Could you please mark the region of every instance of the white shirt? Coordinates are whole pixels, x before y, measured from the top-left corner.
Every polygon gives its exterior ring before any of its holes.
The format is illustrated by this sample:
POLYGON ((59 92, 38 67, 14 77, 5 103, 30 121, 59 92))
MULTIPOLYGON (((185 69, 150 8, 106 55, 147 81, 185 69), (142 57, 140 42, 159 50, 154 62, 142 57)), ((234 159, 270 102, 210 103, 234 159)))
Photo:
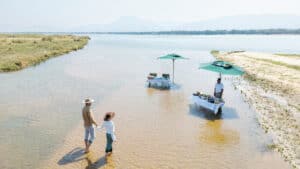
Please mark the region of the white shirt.
POLYGON ((224 87, 222 83, 216 83, 215 87, 215 91, 216 93, 220 93, 222 90, 223 88, 224 90, 224 87))
POLYGON ((112 135, 112 139, 115 140, 116 140, 115 133, 114 135, 115 129, 115 127, 113 121, 104 121, 101 126, 102 127, 98 127, 99 129, 103 129, 103 128, 107 131, 105 132, 112 135))
POLYGON ((113 134, 115 131, 115 127, 113 121, 104 121, 101 126, 100 129, 101 129, 105 128, 106 132, 106 133, 113 134))

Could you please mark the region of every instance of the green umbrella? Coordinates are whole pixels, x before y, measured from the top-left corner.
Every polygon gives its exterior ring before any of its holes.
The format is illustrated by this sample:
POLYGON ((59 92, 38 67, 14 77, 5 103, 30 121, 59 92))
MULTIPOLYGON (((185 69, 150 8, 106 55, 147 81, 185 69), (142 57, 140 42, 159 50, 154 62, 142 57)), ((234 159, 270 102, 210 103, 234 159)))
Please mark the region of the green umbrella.
POLYGON ((201 64, 199 68, 199 69, 210 70, 208 71, 218 72, 220 75, 221 78, 221 74, 230 75, 241 75, 245 72, 242 69, 242 68, 235 66, 228 62, 222 61, 213 61, 215 62, 201 64))
POLYGON ((173 72, 172 81, 174 84, 174 64, 175 60, 180 59, 188 59, 186 58, 176 54, 167 54, 169 55, 162 56, 157 59, 167 59, 172 60, 173 66, 173 72))

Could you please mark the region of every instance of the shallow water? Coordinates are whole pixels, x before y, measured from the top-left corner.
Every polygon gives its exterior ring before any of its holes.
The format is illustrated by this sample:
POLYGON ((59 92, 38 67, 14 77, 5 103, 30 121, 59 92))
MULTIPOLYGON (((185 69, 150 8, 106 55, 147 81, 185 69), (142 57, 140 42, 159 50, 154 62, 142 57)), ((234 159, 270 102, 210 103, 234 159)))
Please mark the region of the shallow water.
MULTIPOLYGON (((63 157, 75 149, 82 135, 80 128, 81 124, 81 100, 88 96, 96 100, 94 107, 98 121, 105 111, 116 111, 117 115, 115 119, 118 141, 115 148, 115 153, 110 162, 96 167, 121 168, 271 168, 288 168, 287 164, 275 153, 267 149, 265 145, 272 143, 270 139, 259 127, 255 119, 255 115, 248 104, 244 102, 240 93, 234 89, 228 79, 224 81, 226 103, 221 117, 215 118, 206 112, 196 110, 189 103, 190 94, 197 90, 212 92, 217 74, 196 69, 200 63, 213 60, 209 53, 210 49, 231 50, 251 50, 258 51, 299 53, 300 48, 299 44, 300 36, 137 36, 91 35, 92 40, 85 49, 60 57, 52 59, 35 67, 30 68, 17 72, 0 74, 0 141, 1 159, 0 168, 41 168, 42 164, 49 168, 66 168, 74 163, 84 169, 90 162, 65 162, 63 157), (176 52, 191 59, 176 62, 176 82, 179 86, 176 90, 166 91, 145 88, 145 77, 150 72, 171 72, 171 62, 158 60, 155 58, 170 52, 176 52)), ((105 140, 100 133, 94 145, 103 148, 105 140)), ((99 148, 91 156, 93 162, 98 159, 103 151, 99 148)))

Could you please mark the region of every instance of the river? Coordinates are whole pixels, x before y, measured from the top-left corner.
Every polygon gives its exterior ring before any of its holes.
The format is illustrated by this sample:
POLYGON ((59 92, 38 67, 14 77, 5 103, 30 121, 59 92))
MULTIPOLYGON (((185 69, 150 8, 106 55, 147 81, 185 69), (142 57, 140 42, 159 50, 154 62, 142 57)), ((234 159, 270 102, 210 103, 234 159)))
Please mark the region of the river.
MULTIPOLYGON (((277 53, 300 53, 300 36, 284 35, 253 35, 185 36, 113 35, 102 35, 90 34, 91 39, 88 45, 82 50, 49 60, 36 66, 16 72, 0 74, 0 161, 0 169, 35 168, 66 168, 71 165, 80 168, 89 166, 91 162, 65 161, 65 156, 79 145, 83 146, 82 140, 81 117, 82 100, 87 97, 95 99, 94 109, 98 122, 106 111, 116 111, 115 119, 118 141, 115 146, 115 152, 110 163, 102 165, 111 168, 250 168, 289 168, 288 164, 278 154, 268 149, 267 145, 272 143, 271 138, 260 129, 255 113, 248 104, 244 102, 241 93, 233 88, 229 78, 225 77, 223 81, 225 88, 224 98, 226 102, 221 118, 215 118, 207 113, 196 110, 189 104, 189 98, 194 91, 203 91, 211 94, 218 74, 196 69, 200 63, 211 61, 215 59, 209 53, 211 49, 224 50, 244 50, 277 53), (171 62, 156 59, 167 53, 177 53, 190 59, 176 61, 175 71, 177 88, 169 91, 163 91, 145 88, 145 82, 148 72, 171 73, 171 62)), ((103 134, 99 133, 94 145, 103 149, 94 149, 93 159, 102 158, 105 139, 103 134)))

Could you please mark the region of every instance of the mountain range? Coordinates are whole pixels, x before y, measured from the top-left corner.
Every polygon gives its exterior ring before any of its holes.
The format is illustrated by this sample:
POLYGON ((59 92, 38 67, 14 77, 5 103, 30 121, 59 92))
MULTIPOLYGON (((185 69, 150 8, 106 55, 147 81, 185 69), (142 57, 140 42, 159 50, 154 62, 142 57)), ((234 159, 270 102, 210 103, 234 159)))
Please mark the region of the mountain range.
POLYGON ((300 16, 294 15, 270 15, 247 15, 229 16, 206 20, 202 20, 193 22, 159 22, 130 16, 122 17, 110 23, 106 24, 85 24, 74 27, 68 27, 68 25, 53 25, 49 26, 41 25, 8 25, 0 24, 0 32, 134 32, 177 31, 192 31, 215 30, 230 30, 234 29, 243 30, 256 29, 254 30, 265 29, 276 29, 280 28, 287 29, 300 29, 300 16))
POLYGON ((122 17, 115 21, 111 23, 107 24, 99 24, 85 25, 70 29, 69 31, 94 32, 136 32, 159 31, 170 31, 181 30, 190 31, 213 30, 226 30, 237 29, 241 30, 248 29, 275 29, 279 28, 290 29, 300 29, 300 16, 290 15, 242 15, 240 16, 230 16, 207 20, 195 22, 180 23, 176 22, 156 22, 149 20, 142 19, 137 17, 122 17))

